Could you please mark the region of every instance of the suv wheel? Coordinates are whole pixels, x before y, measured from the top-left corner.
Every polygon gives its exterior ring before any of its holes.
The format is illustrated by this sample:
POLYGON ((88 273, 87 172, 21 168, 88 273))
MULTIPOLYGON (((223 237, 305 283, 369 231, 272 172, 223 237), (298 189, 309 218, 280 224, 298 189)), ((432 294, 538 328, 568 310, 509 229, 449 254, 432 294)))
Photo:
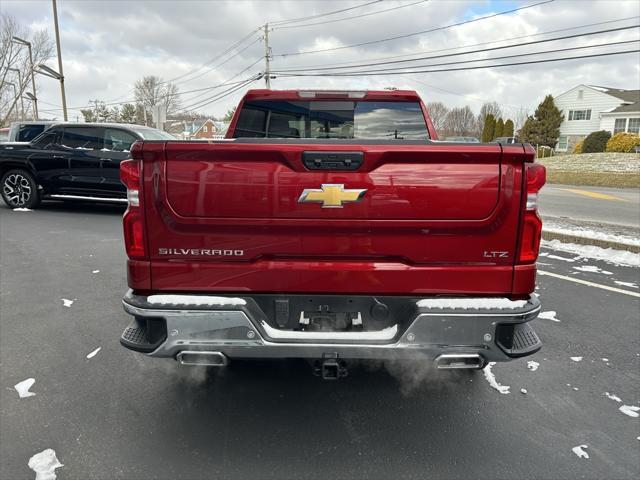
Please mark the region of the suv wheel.
POLYGON ((0 181, 1 187, 1 194, 4 201, 10 208, 35 208, 40 202, 40 196, 36 182, 32 174, 24 170, 10 170, 3 175, 0 181))

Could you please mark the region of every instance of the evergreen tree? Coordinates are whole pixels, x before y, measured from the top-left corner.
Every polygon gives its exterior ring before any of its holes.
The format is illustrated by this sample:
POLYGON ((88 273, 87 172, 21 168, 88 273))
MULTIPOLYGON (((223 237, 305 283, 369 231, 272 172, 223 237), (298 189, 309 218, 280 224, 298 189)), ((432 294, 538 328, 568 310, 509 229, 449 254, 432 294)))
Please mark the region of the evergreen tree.
POLYGON ((509 137, 513 137, 514 135, 514 123, 511 119, 507 119, 504 124, 503 135, 501 136, 509 137))
POLYGON ((536 145, 544 145, 552 148, 556 145, 559 135, 560 126, 564 118, 560 110, 556 107, 552 95, 547 95, 543 101, 538 106, 533 117, 529 117, 520 131, 520 135, 523 141, 536 145))
POLYGON ((504 127, 504 122, 502 118, 499 118, 496 124, 494 132, 493 139, 504 136, 503 135, 504 127))
POLYGON ((124 123, 129 123, 131 124, 136 122, 136 106, 132 104, 128 103, 122 106, 120 113, 121 121, 124 123))
POLYGON ((482 142, 489 142, 493 140, 496 123, 495 118, 493 114, 489 113, 485 118, 484 125, 482 133, 482 142))

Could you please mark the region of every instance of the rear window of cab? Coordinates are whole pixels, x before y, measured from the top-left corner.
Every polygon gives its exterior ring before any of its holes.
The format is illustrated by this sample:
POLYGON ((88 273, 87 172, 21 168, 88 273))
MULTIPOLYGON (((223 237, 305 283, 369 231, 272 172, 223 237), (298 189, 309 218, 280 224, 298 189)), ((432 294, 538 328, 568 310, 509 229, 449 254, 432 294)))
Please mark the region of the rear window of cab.
POLYGON ((249 101, 244 103, 235 130, 235 138, 296 138, 327 139, 428 140, 429 136, 424 116, 419 102, 381 101, 249 101))

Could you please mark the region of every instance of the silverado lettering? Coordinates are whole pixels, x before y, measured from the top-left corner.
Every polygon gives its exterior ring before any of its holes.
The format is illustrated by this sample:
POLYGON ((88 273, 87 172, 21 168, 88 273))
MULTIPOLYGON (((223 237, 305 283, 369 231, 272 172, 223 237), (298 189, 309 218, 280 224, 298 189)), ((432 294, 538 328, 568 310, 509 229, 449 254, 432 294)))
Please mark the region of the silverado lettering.
POLYGON ((158 248, 158 255, 181 255, 204 256, 244 256, 244 250, 231 250, 209 249, 194 249, 172 248, 158 248))
POLYGON ((541 303, 533 293, 542 224, 537 212, 537 196, 545 181, 545 168, 534 161, 535 153, 531 145, 491 143, 479 144, 438 141, 426 108, 416 92, 399 90, 358 92, 250 90, 241 101, 228 128, 227 142, 138 141, 131 148, 132 159, 122 163, 120 172, 130 200, 123 221, 130 287, 124 298, 124 309, 134 317, 120 338, 123 346, 156 357, 171 357, 183 364, 223 366, 235 358, 304 358, 314 361, 314 372, 328 379, 344 377, 349 359, 419 359, 440 368, 482 369, 489 363, 527 356, 541 348, 541 341, 528 323, 538 315, 541 303), (200 248, 207 245, 238 245, 238 249, 200 248), (165 245, 196 245, 191 248, 165 245))

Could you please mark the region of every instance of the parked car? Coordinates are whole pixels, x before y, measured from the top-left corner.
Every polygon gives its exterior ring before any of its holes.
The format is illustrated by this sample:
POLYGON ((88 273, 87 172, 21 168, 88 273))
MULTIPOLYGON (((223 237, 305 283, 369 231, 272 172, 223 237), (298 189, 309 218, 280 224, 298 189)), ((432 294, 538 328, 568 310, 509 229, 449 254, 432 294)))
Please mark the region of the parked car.
POLYGON ((509 144, 520 143, 519 139, 516 137, 498 137, 492 141, 495 142, 503 144, 509 144))
POLYGON ((46 130, 46 129, 59 122, 51 121, 26 121, 24 122, 13 122, 10 127, 9 135, 7 141, 12 142, 29 142, 46 130))
POLYGON ((10 128, 8 127, 3 127, 5 128, 0 128, 0 143, 3 143, 9 141, 9 134, 10 128))
POLYGON ((42 199, 105 201, 126 203, 126 191, 119 179, 119 167, 122 160, 129 158, 131 145, 137 140, 171 140, 173 136, 154 128, 125 124, 85 123, 77 124, 66 123, 52 125, 29 143, 17 142, 0 144, 0 181, 2 198, 7 205, 13 208, 17 207, 36 208, 42 199))
POLYGON ((545 167, 535 162, 532 146, 438 142, 423 104, 415 91, 332 92, 249 90, 237 109, 224 142, 145 141, 134 144, 131 159, 121 163, 121 177, 128 190, 129 206, 123 218, 129 289, 122 302, 133 319, 120 338, 124 347, 155 357, 175 358, 182 364, 222 366, 237 358, 304 358, 315 362, 317 373, 328 380, 344 376, 351 359, 414 359, 446 369, 481 369, 489 363, 531 355, 542 346, 530 323, 540 312, 540 301, 534 293, 538 250, 542 226, 537 210, 537 193, 545 181, 545 167))
POLYGON ((454 142, 473 143, 480 143, 479 139, 475 137, 459 136, 451 136, 445 138, 445 141, 450 142, 454 142))

